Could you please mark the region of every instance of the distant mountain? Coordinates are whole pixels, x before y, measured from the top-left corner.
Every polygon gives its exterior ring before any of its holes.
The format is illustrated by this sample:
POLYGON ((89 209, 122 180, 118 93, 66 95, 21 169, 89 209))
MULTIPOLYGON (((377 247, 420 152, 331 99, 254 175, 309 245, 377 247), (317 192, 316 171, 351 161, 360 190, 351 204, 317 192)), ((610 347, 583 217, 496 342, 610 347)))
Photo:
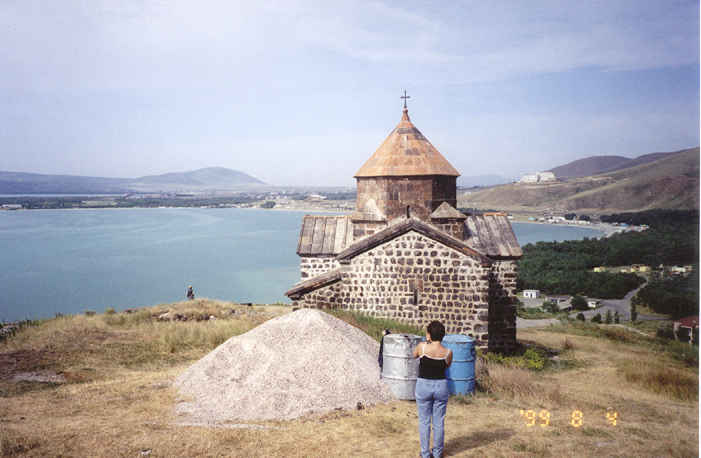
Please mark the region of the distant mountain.
POLYGON ((554 173, 557 178, 576 178, 595 175, 631 167, 658 160, 663 158, 664 156, 681 152, 686 150, 667 153, 652 153, 643 155, 633 159, 621 156, 593 156, 573 161, 564 165, 548 170, 554 173))
POLYGON ((573 178, 566 181, 540 184, 526 184, 522 183, 499 186, 459 196, 459 206, 466 207, 498 209, 513 211, 576 211, 598 213, 621 211, 637 211, 655 208, 678 209, 699 209, 699 147, 671 153, 653 153, 629 161, 633 166, 590 176, 573 178))
POLYGON ((218 167, 211 167, 188 172, 166 174, 136 178, 111 178, 65 175, 51 175, 17 172, 6 172, 0 171, 0 194, 98 194, 154 191, 197 191, 239 189, 245 186, 258 186, 266 184, 244 172, 218 167))
POLYGON ((264 182, 243 172, 235 170, 219 167, 210 167, 187 172, 175 173, 168 173, 160 175, 144 176, 134 180, 134 184, 141 185, 165 185, 199 186, 216 187, 221 186, 225 187, 249 184, 265 184, 264 182))
POLYGON ((461 187, 489 186, 493 186, 512 182, 514 180, 497 175, 491 174, 486 175, 468 176, 462 176, 458 177, 457 181, 457 185, 461 187))
POLYGON ((6 172, 0 171, 0 194, 82 194, 123 193, 128 191, 128 180, 119 178, 109 178, 66 175, 51 175, 17 172, 6 172))

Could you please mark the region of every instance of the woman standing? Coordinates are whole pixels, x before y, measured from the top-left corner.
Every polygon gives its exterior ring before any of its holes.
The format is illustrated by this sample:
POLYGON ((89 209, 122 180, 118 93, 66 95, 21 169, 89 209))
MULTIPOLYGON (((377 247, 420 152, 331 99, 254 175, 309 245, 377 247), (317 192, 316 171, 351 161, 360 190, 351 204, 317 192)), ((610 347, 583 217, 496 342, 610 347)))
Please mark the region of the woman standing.
POLYGON ((430 457, 437 458, 442 457, 444 441, 444 424, 447 402, 450 395, 444 371, 451 365, 453 352, 440 344, 445 334, 445 326, 438 321, 433 321, 427 326, 426 343, 421 342, 414 350, 413 356, 419 359, 419 373, 416 385, 415 394, 418 411, 421 457, 426 458, 430 457), (433 426, 433 448, 431 454, 430 447, 430 436, 431 422, 433 426))

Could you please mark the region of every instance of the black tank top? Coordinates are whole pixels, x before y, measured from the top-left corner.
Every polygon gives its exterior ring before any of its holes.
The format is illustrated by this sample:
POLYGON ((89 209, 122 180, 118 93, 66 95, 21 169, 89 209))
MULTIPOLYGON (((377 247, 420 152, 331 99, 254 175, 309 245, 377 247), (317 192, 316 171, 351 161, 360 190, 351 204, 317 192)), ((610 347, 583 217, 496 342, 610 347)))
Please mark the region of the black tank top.
POLYGON ((419 362, 419 372, 418 377, 425 379, 445 379, 445 370, 448 368, 446 358, 440 359, 435 359, 423 354, 421 355, 419 362))

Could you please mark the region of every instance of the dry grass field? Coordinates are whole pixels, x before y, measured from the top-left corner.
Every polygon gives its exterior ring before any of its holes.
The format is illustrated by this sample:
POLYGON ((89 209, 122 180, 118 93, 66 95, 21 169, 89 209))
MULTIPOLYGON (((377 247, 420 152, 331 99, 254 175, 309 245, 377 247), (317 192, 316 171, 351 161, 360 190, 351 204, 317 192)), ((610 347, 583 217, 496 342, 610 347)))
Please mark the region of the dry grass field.
MULTIPOLYGON (((229 337, 244 332, 274 316, 288 312, 290 308, 269 306, 246 307, 222 302, 204 300, 157 306, 135 312, 61 317, 26 328, 0 345, 0 450, 4 456, 238 456, 285 457, 332 456, 418 456, 417 414, 414 402, 401 401, 284 422, 260 423, 247 428, 211 428, 180 426, 174 423, 175 392, 170 384, 180 372, 229 337), (187 321, 160 322, 154 318, 168 309, 187 317, 187 321), (216 316, 217 320, 195 321, 204 316, 216 316)), ((551 356, 543 369, 533 370, 512 362, 488 358, 478 361, 478 392, 473 396, 451 398, 446 423, 446 456, 655 456, 685 457, 698 455, 698 359, 692 352, 619 328, 590 325, 564 325, 546 329, 528 329, 517 336, 524 344, 551 356)), ((363 328, 370 325, 347 313, 339 316, 363 328)))

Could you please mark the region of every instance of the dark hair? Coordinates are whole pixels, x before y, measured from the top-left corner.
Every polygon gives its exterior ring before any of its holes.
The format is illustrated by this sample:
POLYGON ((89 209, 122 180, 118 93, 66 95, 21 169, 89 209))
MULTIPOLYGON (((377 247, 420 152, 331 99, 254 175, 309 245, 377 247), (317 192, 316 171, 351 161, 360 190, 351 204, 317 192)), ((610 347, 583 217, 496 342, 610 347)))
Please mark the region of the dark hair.
POLYGON ((445 327, 441 322, 437 321, 431 321, 427 327, 427 331, 430 336, 432 341, 436 341, 441 342, 445 335, 445 327))

